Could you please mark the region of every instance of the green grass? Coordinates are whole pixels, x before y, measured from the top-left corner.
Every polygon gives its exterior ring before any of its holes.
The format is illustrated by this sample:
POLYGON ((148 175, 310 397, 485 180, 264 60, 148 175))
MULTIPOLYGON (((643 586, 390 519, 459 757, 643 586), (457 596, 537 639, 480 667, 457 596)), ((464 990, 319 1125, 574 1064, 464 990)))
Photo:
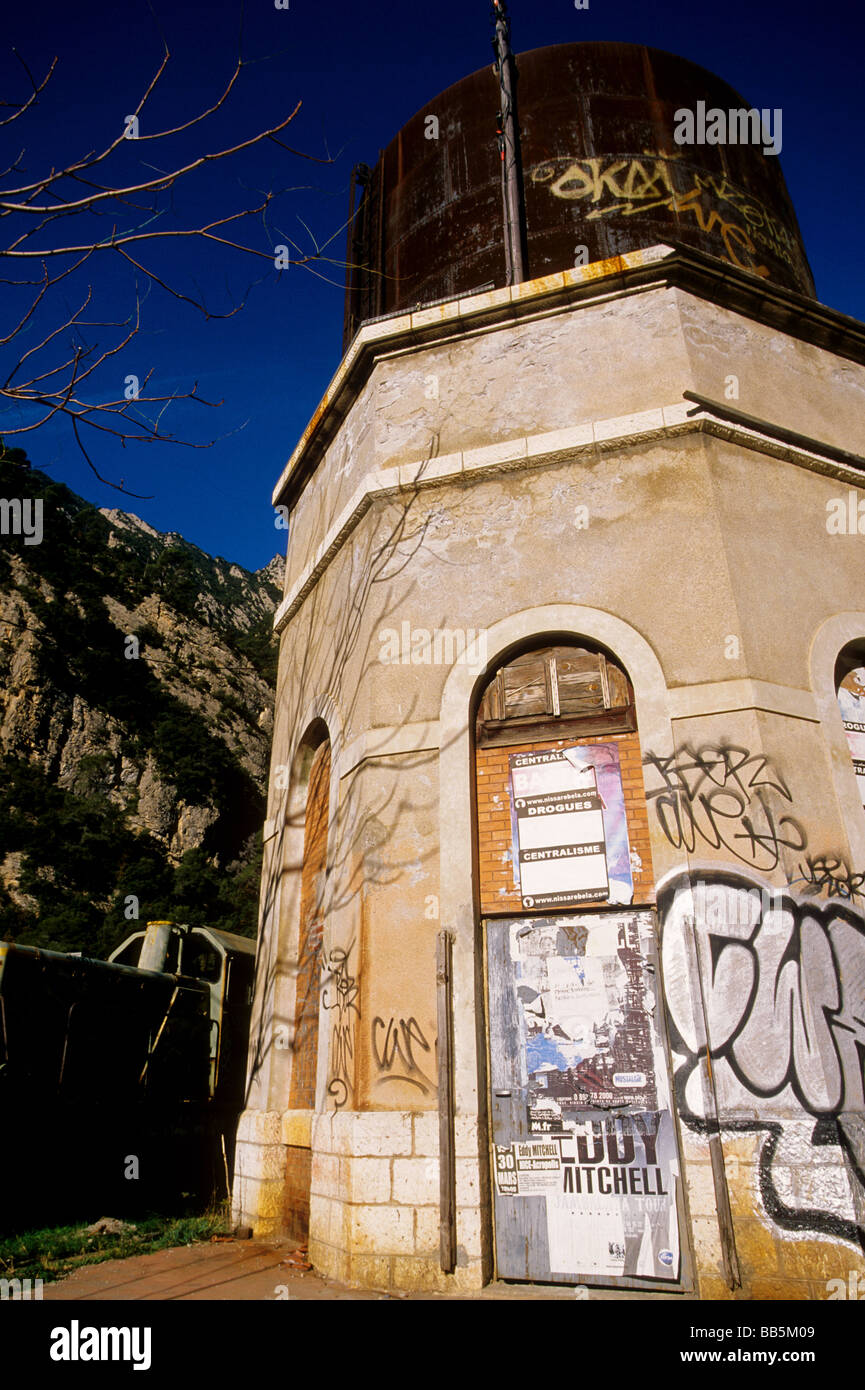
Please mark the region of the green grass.
POLYGON ((0 1239, 0 1278, 40 1278, 47 1283, 64 1277, 79 1267, 209 1240, 212 1235, 225 1233, 227 1229, 227 1211, 223 1205, 202 1215, 177 1218, 152 1217, 133 1223, 135 1229, 119 1235, 88 1235, 84 1226, 71 1226, 32 1231, 0 1239))

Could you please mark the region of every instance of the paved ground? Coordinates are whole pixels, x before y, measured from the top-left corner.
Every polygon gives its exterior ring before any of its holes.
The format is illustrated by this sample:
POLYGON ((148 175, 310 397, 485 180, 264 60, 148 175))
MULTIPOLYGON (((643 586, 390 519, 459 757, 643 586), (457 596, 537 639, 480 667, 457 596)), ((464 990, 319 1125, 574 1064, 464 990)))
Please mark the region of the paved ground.
MULTIPOLYGON (((426 1300, 453 1299, 454 1295, 421 1294, 411 1295, 348 1288, 304 1268, 305 1255, 288 1243, 222 1239, 207 1243, 176 1248, 81 1268, 63 1280, 44 1287, 44 1301, 273 1301, 287 1298, 301 1300, 426 1300)), ((569 1287, 559 1288, 496 1284, 465 1298, 470 1299, 564 1300, 571 1302, 582 1292, 569 1287)), ((682 1299, 682 1295, 642 1294, 594 1289, 585 1293, 592 1299, 682 1299)))
POLYGON ((306 1258, 289 1244, 232 1239, 175 1248, 81 1268, 61 1281, 44 1287, 43 1300, 102 1301, 274 1300, 288 1296, 293 1299, 380 1299, 382 1294, 349 1290, 300 1267, 306 1258))

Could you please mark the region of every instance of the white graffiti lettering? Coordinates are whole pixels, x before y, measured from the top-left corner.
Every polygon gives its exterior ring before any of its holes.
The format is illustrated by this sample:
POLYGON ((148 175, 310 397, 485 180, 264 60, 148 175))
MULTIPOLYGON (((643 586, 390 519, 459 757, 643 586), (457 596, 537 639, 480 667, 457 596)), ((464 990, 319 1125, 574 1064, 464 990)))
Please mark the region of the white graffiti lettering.
POLYGON ((851 1207, 838 1166, 839 1192, 819 1210, 797 1210, 792 1185, 787 1205, 779 1194, 785 1180, 772 1174, 773 1160, 782 1166, 795 1137, 810 1126, 811 1145, 839 1144, 834 1118, 842 1111, 861 1111, 865 1105, 865 921, 848 906, 799 901, 788 893, 755 883, 739 873, 721 872, 694 878, 681 874, 665 885, 658 899, 662 925, 662 956, 672 1047, 680 1059, 675 1083, 683 1121, 699 1129, 708 1121, 699 1060, 710 1051, 720 1128, 767 1130, 770 1135, 761 1154, 761 1185, 767 1210, 789 1228, 828 1230, 852 1239, 851 1207))

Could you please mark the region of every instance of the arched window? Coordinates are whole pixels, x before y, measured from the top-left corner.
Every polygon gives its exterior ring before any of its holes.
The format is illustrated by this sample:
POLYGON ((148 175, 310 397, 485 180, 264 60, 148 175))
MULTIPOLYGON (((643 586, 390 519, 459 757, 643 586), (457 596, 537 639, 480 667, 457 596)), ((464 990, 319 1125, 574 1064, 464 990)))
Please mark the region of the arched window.
POLYGON ((480 695, 475 723, 475 760, 480 911, 485 914, 553 910, 580 904, 639 903, 652 902, 654 891, 649 830, 633 689, 624 668, 604 650, 547 639, 545 643, 506 660, 488 680, 480 695), (561 798, 575 802, 559 814, 561 798), (543 891, 531 886, 544 879, 543 891))
POLYGON ((625 672, 604 653, 572 645, 557 645, 526 652, 500 668, 487 686, 480 702, 476 732, 478 746, 509 744, 519 741, 635 732, 633 692, 625 672))
POLYGON ((331 757, 330 742, 325 741, 314 751, 308 777, 304 827, 293 1051, 289 1109, 313 1109, 315 1105, 316 1073, 324 898, 327 858, 331 757))
POLYGON ((852 643, 843 649, 836 664, 835 681, 837 696, 851 758, 856 776, 861 802, 865 808, 865 643, 852 643))

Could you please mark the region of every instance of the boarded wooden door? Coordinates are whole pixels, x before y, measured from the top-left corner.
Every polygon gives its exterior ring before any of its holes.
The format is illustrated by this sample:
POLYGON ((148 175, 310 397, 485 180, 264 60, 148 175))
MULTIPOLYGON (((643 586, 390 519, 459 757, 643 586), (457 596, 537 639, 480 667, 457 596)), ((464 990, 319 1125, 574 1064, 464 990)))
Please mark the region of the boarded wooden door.
POLYGON ((489 996, 491 1104, 497 1273, 500 1278, 624 1285, 681 1284, 680 1164, 672 1110, 657 966, 655 916, 651 909, 623 908, 592 913, 486 921, 489 996))

